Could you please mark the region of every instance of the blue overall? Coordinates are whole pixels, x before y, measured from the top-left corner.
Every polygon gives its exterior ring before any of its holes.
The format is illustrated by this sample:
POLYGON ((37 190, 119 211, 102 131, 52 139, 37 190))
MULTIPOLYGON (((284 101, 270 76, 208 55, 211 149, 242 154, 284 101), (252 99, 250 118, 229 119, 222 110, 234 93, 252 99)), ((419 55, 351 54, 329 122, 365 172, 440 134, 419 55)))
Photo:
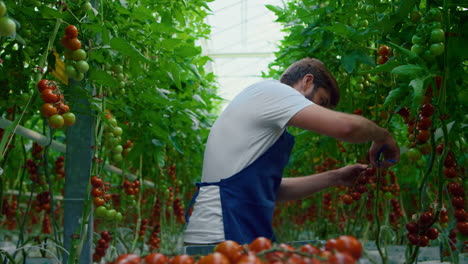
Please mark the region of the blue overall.
MULTIPOLYGON (((291 151, 294 144, 294 137, 285 130, 278 140, 263 154, 251 164, 239 172, 230 177, 223 179, 218 182, 205 182, 197 183, 198 189, 204 186, 215 185, 219 186, 224 230, 226 240, 233 240, 241 244, 251 243, 255 238, 262 236, 275 241, 272 225, 272 221, 276 197, 282 178, 283 171, 288 162, 291 151)), ((198 191, 191 200, 195 201, 198 191)))

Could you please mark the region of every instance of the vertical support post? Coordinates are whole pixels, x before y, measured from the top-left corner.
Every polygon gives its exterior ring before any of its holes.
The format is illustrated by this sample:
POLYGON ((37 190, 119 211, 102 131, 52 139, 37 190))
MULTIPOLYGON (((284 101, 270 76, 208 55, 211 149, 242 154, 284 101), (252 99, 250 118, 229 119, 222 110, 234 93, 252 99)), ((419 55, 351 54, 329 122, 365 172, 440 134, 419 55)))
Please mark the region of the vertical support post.
MULTIPOLYGON (((84 211, 84 202, 92 168, 93 150, 94 143, 96 118, 91 109, 90 104, 82 88, 77 86, 77 84, 70 80, 69 89, 70 93, 66 98, 70 98, 69 102, 76 116, 76 123, 67 129, 66 136, 66 174, 64 204, 64 243, 66 251, 70 251, 72 244, 72 236, 80 229, 82 217, 88 213, 84 211)), ((81 250, 79 261, 80 264, 87 264, 92 263, 91 245, 92 240, 93 228, 92 214, 90 214, 89 223, 87 230, 87 234, 81 250)), ((65 253, 63 263, 67 263, 67 257, 65 253)))

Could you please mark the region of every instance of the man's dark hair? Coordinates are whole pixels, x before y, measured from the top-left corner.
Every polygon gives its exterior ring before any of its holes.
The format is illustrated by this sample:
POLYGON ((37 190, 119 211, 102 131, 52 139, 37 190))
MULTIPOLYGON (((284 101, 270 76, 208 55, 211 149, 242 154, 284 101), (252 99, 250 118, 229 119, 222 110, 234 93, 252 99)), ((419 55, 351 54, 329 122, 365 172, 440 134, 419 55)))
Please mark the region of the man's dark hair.
POLYGON ((280 76, 280 82, 291 86, 295 85, 299 81, 307 74, 312 74, 314 77, 314 84, 316 88, 322 88, 326 90, 330 95, 330 103, 332 108, 336 107, 340 99, 339 88, 336 80, 324 64, 324 63, 317 59, 313 58, 305 58, 298 61, 289 66, 284 73, 280 76))

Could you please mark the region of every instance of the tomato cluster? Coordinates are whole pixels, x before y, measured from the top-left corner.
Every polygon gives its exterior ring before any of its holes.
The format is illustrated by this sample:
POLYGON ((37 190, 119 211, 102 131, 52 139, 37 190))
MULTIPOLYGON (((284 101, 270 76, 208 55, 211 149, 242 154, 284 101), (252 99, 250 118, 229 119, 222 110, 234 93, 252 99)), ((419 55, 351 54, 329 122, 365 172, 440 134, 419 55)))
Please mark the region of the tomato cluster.
POLYGON ((161 204, 159 198, 158 198, 153 206, 152 217, 150 217, 150 225, 154 227, 153 228, 152 232, 147 242, 147 243, 150 247, 151 252, 155 250, 160 248, 160 241, 161 243, 160 234, 161 230, 160 225, 161 208, 161 204))
POLYGON ((432 61, 436 55, 438 56, 444 53, 445 49, 444 40, 445 42, 445 33, 443 29, 441 24, 442 14, 440 10, 436 8, 431 8, 423 18, 426 23, 418 23, 416 31, 417 33, 412 37, 411 41, 413 45, 411 47, 411 52, 419 56, 421 56, 427 61, 432 61))
POLYGON ((381 45, 378 50, 377 52, 380 56, 377 59, 377 63, 380 64, 385 64, 388 60, 391 55, 391 51, 389 47, 385 45, 381 45))
POLYGON ((14 20, 4 15, 7 13, 7 8, 4 2, 0 0, 0 37, 3 36, 14 36, 16 32, 16 24, 14 20))
POLYGON ((106 73, 110 75, 116 80, 118 84, 116 88, 112 87, 108 92, 108 95, 111 96, 115 94, 125 95, 124 94, 126 93, 125 87, 126 88, 128 82, 128 78, 127 74, 124 74, 124 70, 122 65, 118 64, 112 65, 110 63, 106 63, 104 67, 105 67, 106 73))
POLYGON ((173 202, 173 208, 174 214, 176 217, 176 221, 179 223, 183 223, 185 222, 184 217, 184 209, 182 205, 181 199, 179 198, 175 198, 173 202))
POLYGON ((48 119, 49 126, 54 129, 58 129, 64 126, 70 126, 74 124, 76 120, 75 115, 71 112, 69 112, 69 106, 65 103, 63 94, 56 82, 47 80, 48 79, 43 79, 38 82, 37 89, 41 93, 41 97, 44 103, 41 108, 41 113, 44 117, 48 119))
POLYGON ((435 216, 431 211, 427 211, 422 213, 417 221, 413 222, 409 222, 405 225, 408 232, 407 237, 409 241, 412 245, 416 245, 421 247, 425 247, 429 245, 430 240, 434 240, 438 238, 440 232, 434 227, 430 227, 435 221, 435 216))
POLYGON ((44 216, 42 224, 42 233, 47 234, 51 234, 52 232, 52 227, 50 218, 49 214, 44 214, 44 216))
POLYGON ((139 193, 140 182, 139 180, 135 180, 132 182, 128 181, 130 180, 125 180, 123 184, 124 190, 127 195, 135 195, 139 193))
POLYGON ((112 237, 108 231, 102 231, 100 234, 100 238, 97 242, 97 245, 94 252, 92 257, 94 262, 100 262, 102 258, 106 255, 106 251, 109 246, 109 243, 112 239, 112 237))
MULTIPOLYGON (((457 233, 457 230, 464 235, 468 237, 468 212, 466 212, 466 206, 465 193, 462 183, 461 185, 458 181, 464 182, 462 176, 459 176, 459 170, 456 158, 454 153, 449 150, 447 154, 443 163, 444 169, 443 173, 445 177, 449 180, 447 187, 448 193, 452 196, 451 203, 454 209, 454 216, 456 220, 456 231, 454 228, 453 232, 457 233)), ((444 148, 444 144, 442 143, 437 146, 436 151, 439 155, 443 153, 444 148)), ((455 236, 452 240, 456 240, 455 236)))
POLYGON ((106 204, 112 199, 112 195, 108 193, 110 187, 108 182, 103 182, 103 180, 97 176, 91 176, 91 183, 92 187, 91 194, 93 197, 93 203, 95 207, 95 211, 94 212, 96 217, 102 219, 113 221, 111 220, 118 221, 122 221, 123 217, 122 213, 117 211, 116 209, 108 209, 109 204, 106 204))
POLYGON ((15 229, 17 224, 16 217, 16 213, 18 208, 18 204, 16 196, 13 196, 11 201, 9 204, 7 197, 3 197, 2 204, 1 213, 6 216, 6 218, 4 224, 7 226, 8 230, 13 230, 15 229))
POLYGON ((87 56, 86 52, 81 48, 82 46, 81 42, 78 38, 78 29, 73 25, 68 25, 65 29, 65 33, 61 41, 62 44, 65 49, 64 56, 66 60, 65 72, 68 77, 78 81, 84 80, 84 75, 89 69, 89 65, 85 60, 87 56))
POLYGON ((56 177, 61 178, 65 178, 64 163, 64 157, 62 156, 60 156, 56 159, 55 164, 55 173, 56 177))
POLYGON ((139 234, 140 238, 144 238, 147 227, 148 221, 149 220, 145 218, 141 220, 141 224, 139 234))
POLYGON ((309 244, 305 244, 297 248, 291 246, 283 243, 275 245, 268 239, 264 237, 258 237, 249 244, 241 245, 234 241, 230 240, 223 241, 216 246, 213 253, 198 258, 183 254, 171 257, 160 253, 153 253, 148 255, 143 258, 135 254, 126 254, 120 255, 112 264, 161 264, 165 263, 176 264, 228 264, 232 263, 241 264, 284 263, 311 263, 315 264, 324 263, 357 263, 363 253, 363 248, 360 242, 355 237, 344 235, 334 239, 328 240, 324 248, 320 248, 309 244))
MULTIPOLYGON (((118 125, 117 120, 108 110, 105 116, 106 116, 107 121, 104 126, 104 144, 106 148, 106 152, 107 154, 113 162, 119 162, 123 160, 123 154, 124 148, 121 144, 122 140, 123 129, 118 125)), ((125 145, 126 145, 126 150, 125 154, 126 156, 133 146, 133 144, 131 141, 127 141, 125 145)))

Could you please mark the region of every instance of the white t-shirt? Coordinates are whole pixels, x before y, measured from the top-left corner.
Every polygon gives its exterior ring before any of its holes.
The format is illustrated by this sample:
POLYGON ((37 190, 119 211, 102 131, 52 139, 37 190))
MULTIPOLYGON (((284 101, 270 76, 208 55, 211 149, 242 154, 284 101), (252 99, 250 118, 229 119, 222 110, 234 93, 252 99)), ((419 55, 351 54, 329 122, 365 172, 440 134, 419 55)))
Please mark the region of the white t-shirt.
MULTIPOLYGON (((266 80, 252 85, 246 88, 235 97, 215 122, 210 132, 205 150, 202 177, 202 182, 216 182, 234 175, 252 163, 271 147, 286 129, 286 125, 293 116, 299 111, 313 103, 307 99, 295 89, 276 80, 266 80)), ((220 197, 219 186, 206 186, 201 188, 197 198, 185 232, 184 242, 199 244, 217 243, 225 240, 220 197)))

